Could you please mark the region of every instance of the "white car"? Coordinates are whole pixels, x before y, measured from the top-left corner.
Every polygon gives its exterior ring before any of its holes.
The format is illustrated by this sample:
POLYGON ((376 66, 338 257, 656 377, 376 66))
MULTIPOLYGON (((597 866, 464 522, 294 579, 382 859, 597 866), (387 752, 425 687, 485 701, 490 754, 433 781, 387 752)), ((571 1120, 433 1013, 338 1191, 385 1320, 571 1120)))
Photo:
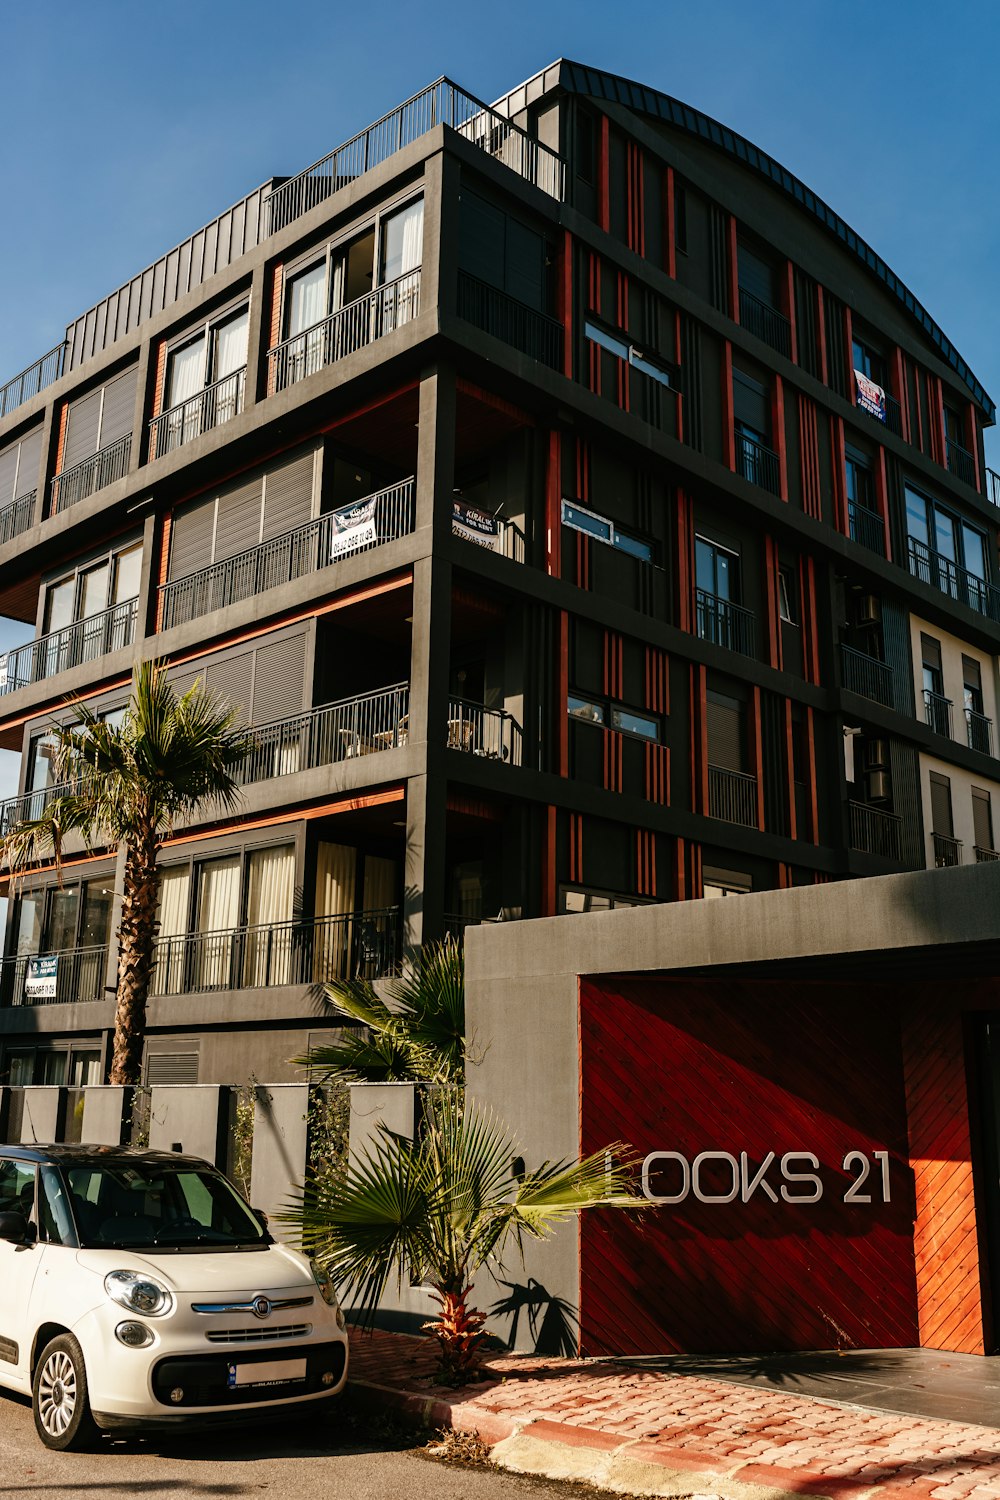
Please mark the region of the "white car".
POLYGON ((278 1408, 286 1418, 297 1408, 305 1414, 339 1393, 346 1382, 348 1347, 344 1318, 328 1277, 303 1255, 272 1240, 263 1222, 222 1175, 201 1159, 112 1146, 0 1146, 0 1387, 31 1395, 36 1428, 44 1445, 58 1450, 87 1446, 99 1429, 163 1427, 233 1418, 255 1421, 278 1408))

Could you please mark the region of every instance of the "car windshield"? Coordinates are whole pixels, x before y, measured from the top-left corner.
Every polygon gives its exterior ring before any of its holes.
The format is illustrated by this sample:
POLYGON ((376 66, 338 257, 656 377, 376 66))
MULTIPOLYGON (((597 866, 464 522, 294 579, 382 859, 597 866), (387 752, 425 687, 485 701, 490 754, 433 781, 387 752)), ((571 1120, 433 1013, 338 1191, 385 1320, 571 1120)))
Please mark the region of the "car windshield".
POLYGON ((175 1166, 132 1161, 98 1162, 67 1166, 65 1176, 81 1245, 89 1247, 152 1248, 167 1250, 258 1248, 272 1242, 258 1219, 219 1173, 179 1163, 175 1166))

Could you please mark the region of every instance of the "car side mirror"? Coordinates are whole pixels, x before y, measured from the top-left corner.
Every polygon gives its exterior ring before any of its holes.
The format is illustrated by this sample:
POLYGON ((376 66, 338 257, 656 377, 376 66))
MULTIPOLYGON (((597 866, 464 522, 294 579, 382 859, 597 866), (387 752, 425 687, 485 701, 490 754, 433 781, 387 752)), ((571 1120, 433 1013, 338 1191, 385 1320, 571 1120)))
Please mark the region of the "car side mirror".
POLYGON ((18 1211, 0 1212, 0 1240, 21 1244, 28 1243, 31 1238, 29 1223, 22 1212, 18 1211))
POLYGON ((252 1212, 257 1219, 264 1230, 268 1230, 269 1226, 269 1221, 267 1213, 260 1209, 252 1208, 252 1212))

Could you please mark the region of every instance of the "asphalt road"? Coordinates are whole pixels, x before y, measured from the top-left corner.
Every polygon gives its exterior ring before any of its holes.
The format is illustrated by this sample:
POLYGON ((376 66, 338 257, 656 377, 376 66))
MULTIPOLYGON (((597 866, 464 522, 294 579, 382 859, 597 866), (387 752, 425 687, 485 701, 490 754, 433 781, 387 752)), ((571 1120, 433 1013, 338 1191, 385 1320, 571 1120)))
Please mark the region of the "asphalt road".
POLYGON ((441 1462, 408 1446, 416 1440, 408 1435, 367 1437, 364 1423, 345 1410, 340 1420, 335 1412, 312 1427, 303 1425, 204 1432, 185 1437, 105 1438, 92 1454, 56 1454, 42 1447, 35 1434, 30 1407, 16 1398, 0 1394, 0 1493, 5 1497, 138 1497, 142 1500, 199 1500, 203 1497, 265 1497, 269 1500, 458 1500, 551 1500, 566 1494, 563 1485, 441 1462))

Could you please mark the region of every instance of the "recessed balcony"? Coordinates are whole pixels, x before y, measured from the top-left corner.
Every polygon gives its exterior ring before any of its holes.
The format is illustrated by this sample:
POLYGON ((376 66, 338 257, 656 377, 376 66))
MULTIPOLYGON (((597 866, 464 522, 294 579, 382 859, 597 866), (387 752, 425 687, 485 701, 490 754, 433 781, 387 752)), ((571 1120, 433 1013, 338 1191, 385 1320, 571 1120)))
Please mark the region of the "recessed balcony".
POLYGON ((106 982, 108 947, 104 945, 55 951, 47 954, 17 955, 0 960, 0 1005, 15 1006, 103 1001, 107 999, 106 982))
POLYGON ((64 369, 66 346, 65 340, 48 352, 33 364, 0 387, 0 418, 4 417, 19 406, 31 399, 43 389, 61 377, 64 369))
POLYGON ((362 296, 311 327, 289 338, 269 351, 269 392, 279 392, 391 333, 417 317, 420 310, 421 271, 418 267, 362 296))
POLYGON ((476 327, 552 369, 559 370, 562 366, 564 328, 559 322, 517 300, 506 293, 461 270, 458 276, 458 315, 476 327))
POLYGON ((883 558, 886 556, 885 543, 885 526, 881 515, 850 499, 848 505, 849 534, 852 541, 883 558))
POLYGON ((132 454, 132 434, 128 431, 124 436, 87 458, 53 478, 50 490, 50 514, 54 516, 114 483, 116 479, 123 479, 128 472, 129 460, 132 454))
POLYGON ((757 439, 737 428, 735 436, 736 467, 739 474, 747 481, 765 490, 776 497, 780 496, 780 462, 777 454, 757 439))
POLYGON ((976 466, 974 456, 960 444, 947 437, 946 444, 947 469, 958 478, 972 487, 976 488, 976 466))
POLYGON ((901 862, 902 834, 902 817, 887 810, 851 800, 848 805, 849 815, 849 842, 852 850, 901 862))
POLYGON ((749 657, 756 657, 755 618, 750 610, 698 587, 695 592, 696 631, 699 639, 719 645, 727 649, 749 657))
POLYGON ((0 656, 0 694, 11 692, 127 647, 134 642, 138 600, 131 599, 37 639, 0 656))
POLYGON ((192 397, 163 412, 150 422, 149 461, 172 451, 230 420, 241 413, 244 407, 246 371, 245 365, 205 388, 192 397))
POLYGON ((750 828, 758 827, 757 796, 757 777, 709 764, 708 768, 709 786, 709 815, 714 818, 750 828))
POLYGON ((995 621, 1000 620, 1000 593, 994 585, 985 581, 913 536, 908 538, 908 562, 911 575, 979 613, 995 621))
POLYGON ((993 756, 992 735, 992 722, 989 717, 966 706, 965 713, 967 728, 967 742, 970 748, 987 755, 993 756))
POLYGON ((739 303, 740 325, 756 337, 787 358, 791 358, 791 337, 789 320, 779 311, 750 292, 747 288, 739 286, 739 303))
POLYGON ((893 707, 893 675, 892 668, 875 657, 842 643, 841 648, 842 680, 845 689, 887 707, 893 707))
POLYGON ((934 867, 939 868, 953 867, 962 864, 962 842, 949 835, 945 835, 932 831, 930 835, 934 867))
POLYGON ((950 738, 952 734, 952 700, 925 687, 923 693, 925 722, 935 733, 950 738))
POLYGON ((513 765, 521 765, 522 740, 521 728, 511 714, 503 710, 487 708, 480 704, 459 698, 451 698, 448 707, 447 747, 487 759, 503 761, 513 765))

